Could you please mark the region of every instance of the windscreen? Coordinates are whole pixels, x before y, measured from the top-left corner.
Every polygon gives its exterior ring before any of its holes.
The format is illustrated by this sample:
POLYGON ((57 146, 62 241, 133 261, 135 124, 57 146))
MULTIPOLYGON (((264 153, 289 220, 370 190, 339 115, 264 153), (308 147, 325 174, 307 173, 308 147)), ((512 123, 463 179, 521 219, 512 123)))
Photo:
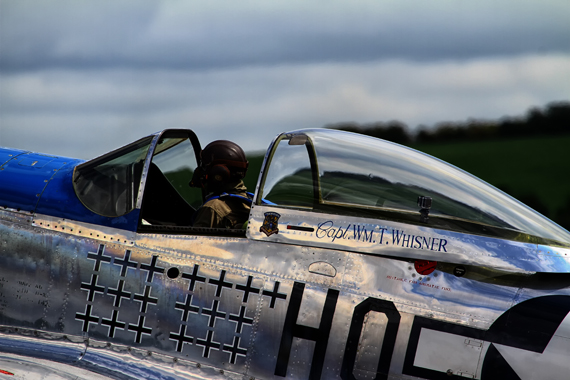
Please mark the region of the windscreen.
POLYGON ((97 214, 110 217, 116 217, 126 214, 135 208, 145 159, 152 139, 150 136, 118 150, 78 166, 74 174, 74 186, 77 196, 86 207, 97 214))
POLYGON ((190 187, 189 183, 192 178, 195 169, 198 165, 193 145, 187 136, 183 138, 175 137, 170 138, 164 138, 159 141, 156 147, 152 160, 152 164, 157 166, 173 188, 187 203, 197 209, 202 203, 202 194, 200 189, 190 187))

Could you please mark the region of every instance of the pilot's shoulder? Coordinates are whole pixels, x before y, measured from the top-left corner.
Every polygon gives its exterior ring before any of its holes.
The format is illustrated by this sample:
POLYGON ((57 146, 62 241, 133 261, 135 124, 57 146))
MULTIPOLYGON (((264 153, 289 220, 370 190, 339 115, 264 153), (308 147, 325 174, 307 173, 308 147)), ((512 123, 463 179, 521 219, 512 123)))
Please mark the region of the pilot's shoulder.
POLYGON ((215 198, 207 201, 202 207, 211 209, 219 215, 223 215, 228 213, 231 212, 231 208, 223 198, 215 198))

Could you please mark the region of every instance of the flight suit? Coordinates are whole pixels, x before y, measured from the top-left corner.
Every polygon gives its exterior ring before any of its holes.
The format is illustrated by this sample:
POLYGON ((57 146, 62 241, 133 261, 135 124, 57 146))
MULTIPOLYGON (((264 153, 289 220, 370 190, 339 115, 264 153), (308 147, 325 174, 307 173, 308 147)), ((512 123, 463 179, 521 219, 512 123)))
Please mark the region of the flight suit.
POLYGON ((241 180, 234 186, 227 187, 223 193, 219 194, 212 194, 203 206, 198 209, 195 216, 193 226, 198 227, 227 228, 241 228, 247 220, 249 216, 251 202, 241 198, 228 195, 233 194, 246 198, 249 198, 246 191, 247 189, 241 180))

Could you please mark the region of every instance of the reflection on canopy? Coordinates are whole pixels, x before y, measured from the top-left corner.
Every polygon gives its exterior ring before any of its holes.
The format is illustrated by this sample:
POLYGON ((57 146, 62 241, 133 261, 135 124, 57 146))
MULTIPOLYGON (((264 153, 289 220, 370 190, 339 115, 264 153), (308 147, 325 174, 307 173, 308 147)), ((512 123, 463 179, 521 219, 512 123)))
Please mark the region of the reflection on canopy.
POLYGON ((535 242, 535 237, 554 241, 564 245, 570 245, 570 233, 543 216, 487 183, 445 162, 420 152, 396 144, 362 135, 333 130, 319 129, 301 131, 281 135, 276 141, 263 182, 262 196, 282 207, 310 208, 315 211, 372 217, 419 223, 419 208, 416 202, 419 196, 432 197, 429 226, 487 235, 500 236, 520 241, 535 242), (291 138, 300 134, 307 137, 292 142, 291 138))

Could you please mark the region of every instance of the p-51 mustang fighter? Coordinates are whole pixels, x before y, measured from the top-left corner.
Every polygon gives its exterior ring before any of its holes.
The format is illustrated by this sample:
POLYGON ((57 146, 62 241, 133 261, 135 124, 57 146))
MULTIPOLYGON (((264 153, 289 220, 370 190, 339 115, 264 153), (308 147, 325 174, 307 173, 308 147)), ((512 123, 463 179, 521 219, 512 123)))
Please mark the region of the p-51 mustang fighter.
POLYGON ((201 191, 187 186, 199 161, 200 143, 191 130, 166 130, 89 161, 1 148, 0 154, 0 379, 38 375, 59 378, 172 379, 230 378, 235 379, 563 379, 570 371, 570 233, 516 200, 471 175, 428 155, 382 140, 334 130, 314 129, 280 134, 268 148, 257 184, 248 221, 244 229, 217 229, 192 227, 192 215, 204 200, 201 191))

